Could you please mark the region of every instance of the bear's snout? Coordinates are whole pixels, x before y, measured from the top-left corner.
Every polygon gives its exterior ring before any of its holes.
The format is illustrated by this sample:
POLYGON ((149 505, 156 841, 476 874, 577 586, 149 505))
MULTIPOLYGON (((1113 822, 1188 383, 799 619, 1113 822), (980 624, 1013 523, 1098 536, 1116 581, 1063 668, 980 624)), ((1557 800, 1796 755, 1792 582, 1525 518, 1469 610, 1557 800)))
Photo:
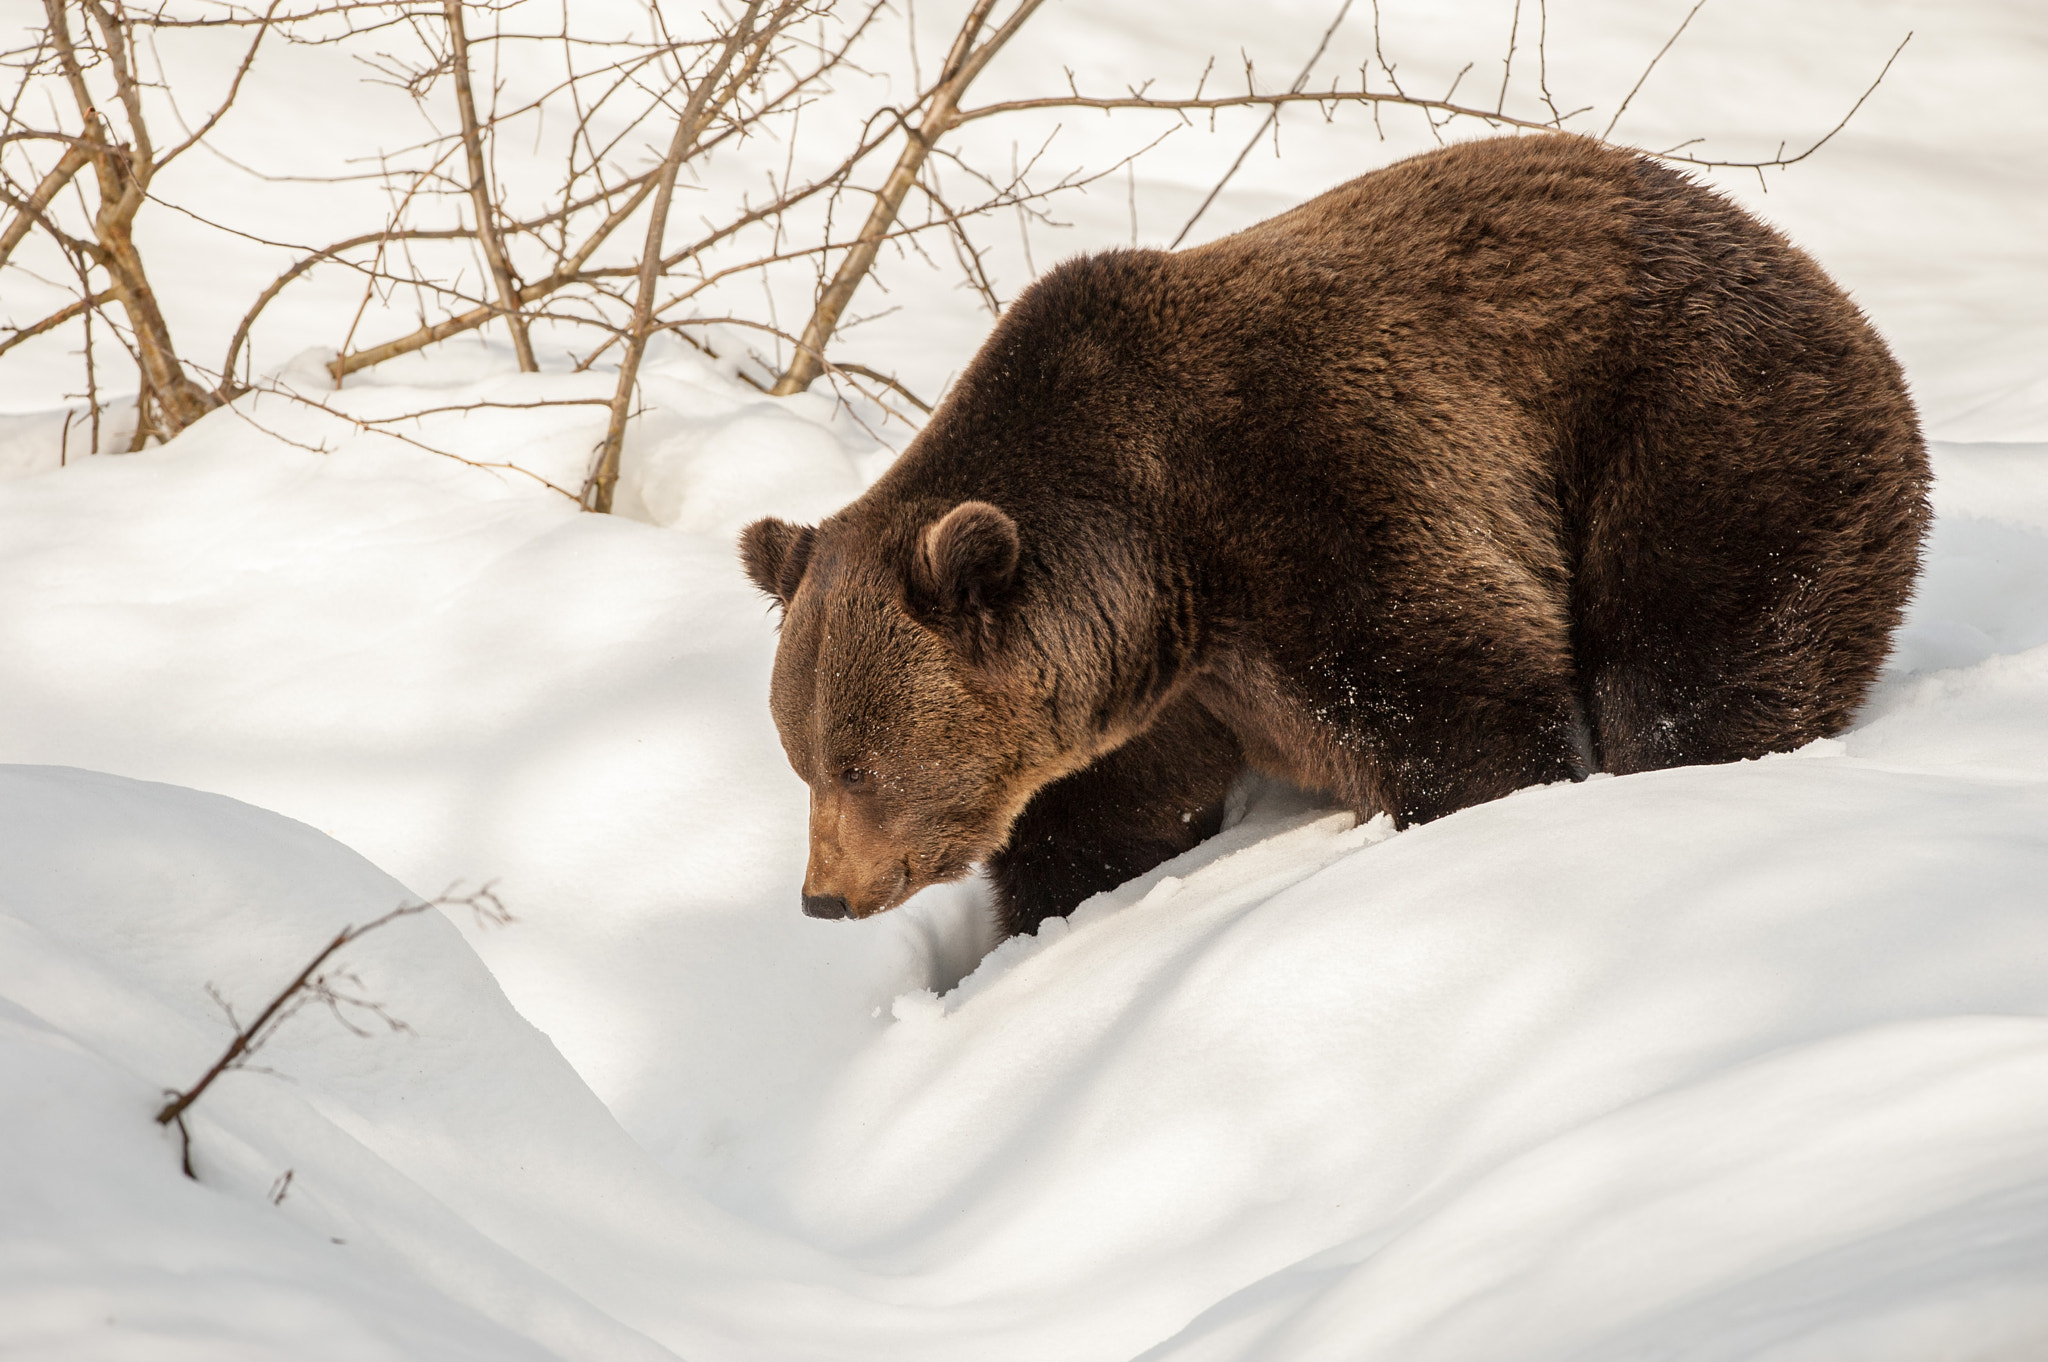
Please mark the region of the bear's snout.
POLYGON ((806 916, 824 919, 865 918, 893 907, 907 897, 914 886, 900 868, 886 868, 873 875, 860 875, 838 858, 833 858, 842 873, 830 874, 821 872, 816 854, 803 887, 802 904, 806 916))
POLYGON ((849 916, 849 904, 843 896, 836 894, 804 894, 802 898, 803 911, 807 916, 823 919, 842 919, 849 916))
POLYGON ((913 882, 907 865, 910 850, 880 827, 871 805, 848 797, 835 788, 813 789, 809 860, 801 889, 804 913, 815 918, 865 918, 894 907, 921 885, 913 882))

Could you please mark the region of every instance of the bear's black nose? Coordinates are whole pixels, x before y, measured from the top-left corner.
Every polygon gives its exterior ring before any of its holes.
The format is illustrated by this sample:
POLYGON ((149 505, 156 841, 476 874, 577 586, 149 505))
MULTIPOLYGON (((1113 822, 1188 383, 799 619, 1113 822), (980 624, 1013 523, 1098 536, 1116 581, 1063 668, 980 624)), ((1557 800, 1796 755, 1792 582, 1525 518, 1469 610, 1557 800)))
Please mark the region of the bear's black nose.
POLYGON ((802 897, 803 910, 806 915, 814 918, 833 919, 842 919, 847 917, 849 912, 848 903, 844 897, 839 895, 806 895, 802 897))

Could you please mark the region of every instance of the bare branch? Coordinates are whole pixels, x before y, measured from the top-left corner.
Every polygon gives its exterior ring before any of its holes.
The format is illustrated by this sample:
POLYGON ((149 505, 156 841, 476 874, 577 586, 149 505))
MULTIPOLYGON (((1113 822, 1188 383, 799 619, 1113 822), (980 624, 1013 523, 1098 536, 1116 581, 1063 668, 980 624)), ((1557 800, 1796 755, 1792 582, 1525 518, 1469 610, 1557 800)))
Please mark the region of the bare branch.
POLYGON ((1560 114, 1547 82, 1547 0, 1539 0, 1539 30, 1538 47, 1539 69, 1539 92, 1545 107, 1549 109, 1554 126, 1562 127, 1565 116, 1560 114))
POLYGON ((35 225, 42 220, 52 201, 67 183, 91 161, 90 151, 84 146, 74 143, 65 150, 57 164, 21 202, 21 206, 0 236, 0 269, 4 267, 13 250, 35 225))
POLYGON ((151 172, 152 176, 205 138, 226 115, 232 106, 265 38, 268 34, 281 0, 275 0, 256 23, 256 33, 237 67, 225 96, 209 117, 181 143, 174 147, 156 162, 151 172))
MULTIPOLYGON (((496 475, 517 474, 576 504, 582 504, 578 494, 556 484, 539 474, 513 462, 477 460, 437 447, 387 427, 434 412, 461 408, 436 408, 373 420, 344 412, 314 398, 281 385, 266 385, 248 390, 260 395, 276 396, 321 413, 355 428, 358 432, 384 436, 434 456, 496 475)), ((312 453, 327 454, 328 449, 296 440, 259 422, 237 402, 226 409, 246 423, 277 441, 312 453)), ((561 399, 531 404, 535 406, 609 405, 599 399, 561 399)), ((471 409, 481 409, 504 404, 480 403, 466 405, 471 409)))
POLYGON ((831 365, 835 371, 867 378, 881 384, 894 391, 926 415, 930 415, 934 408, 895 378, 863 365, 842 362, 831 365))
POLYGON ((1617 109, 1601 136, 1601 140, 1607 140, 1620 118, 1662 58, 1677 41, 1707 0, 1697 0, 1671 36, 1651 59, 1617 109))
POLYGON ((423 239, 456 239, 468 237, 471 233, 466 229, 429 230, 409 229, 394 232, 388 229, 354 237, 306 255, 292 265, 261 293, 241 320, 231 340, 221 370, 224 391, 232 388, 242 349, 256 320, 272 300, 290 283, 317 265, 334 259, 349 250, 399 237, 423 239))
POLYGON ((1783 154, 1782 147, 1778 156, 1766 161, 1742 161, 1712 160, 1659 153, 1660 158, 1704 168, 1731 168, 1744 169, 1783 168, 1799 163, 1817 152, 1842 131, 1878 87, 1913 36, 1910 30, 1888 59, 1878 74, 1836 125, 1802 152, 1788 157, 1783 154))
POLYGON ((1495 113, 1504 112, 1505 99, 1511 79, 1513 62, 1517 48, 1521 0, 1515 0, 1511 18, 1511 27, 1500 90, 1497 96, 1495 113))
MULTIPOLYGON (((1169 249, 1177 248, 1238 171, 1250 153, 1278 118, 1279 108, 1277 104, 1269 107, 1266 117, 1229 167, 1169 244, 1169 249)), ((1316 64, 1322 57, 1335 33, 1347 15, 1354 0, 1343 0, 1336 15, 1324 32, 1316 48, 1290 88, 1290 93, 1299 93, 1305 86, 1316 64)))
POLYGON ((10 328, 11 332, 4 341, 0 341, 0 356, 20 344, 47 332, 113 299, 113 290, 105 290, 97 294, 75 301, 40 321, 23 328, 10 328))
MULTIPOLYGON (((355 983, 353 975, 322 973, 323 968, 342 948, 395 921, 434 909, 455 906, 469 907, 479 920, 501 925, 513 920, 488 884, 473 893, 457 896, 452 889, 433 899, 405 903, 363 924, 345 926, 321 948, 287 985, 276 994, 247 1026, 237 1026, 228 1046, 190 1089, 166 1091, 166 1102, 155 1115, 156 1124, 177 1127, 181 1136, 181 1165, 186 1177, 196 1179, 190 1160, 190 1136, 183 1120, 188 1111, 222 1074, 248 1066, 250 1060, 276 1033, 281 1024, 308 1002, 320 1001, 348 1025, 341 1008, 354 1007, 372 1012, 394 1030, 410 1029, 384 1011, 382 1004, 336 991, 332 981, 337 978, 355 983)), ((231 1026, 234 1012, 223 997, 209 985, 208 990, 228 1012, 231 1026)))
POLYGON ((469 189, 477 237, 489 266, 512 338, 520 371, 539 372, 524 318, 520 311, 518 289, 497 225, 497 208, 487 175, 471 82, 470 51, 463 11, 463 0, 444 0, 444 13, 451 42, 455 89, 469 176, 469 189))
MULTIPOLYGON (((710 71, 698 82, 678 120, 655 194, 638 273, 635 301, 606 434, 598 453, 587 494, 590 509, 609 514, 621 463, 625 428, 654 304, 668 212, 680 167, 718 107, 751 77, 767 44, 756 39, 754 25, 765 0, 750 0, 710 71), (752 44, 754 53, 735 76, 731 71, 742 50, 752 44)), ((770 36, 796 12, 796 3, 783 3, 764 32, 770 36)))
MULTIPOLYGON (((158 165, 143 112, 132 37, 137 18, 117 3, 112 12, 99 0, 77 0, 92 22, 85 28, 89 42, 94 34, 128 126, 125 147, 108 133, 73 37, 65 0, 44 0, 47 31, 90 143, 88 153, 99 191, 99 205, 91 216, 93 239, 89 246, 60 237, 69 250, 88 255, 107 273, 112 294, 127 316, 133 352, 141 372, 134 448, 153 434, 168 439, 219 404, 219 399, 194 383, 184 371, 134 239, 134 222, 158 165)), ((55 231, 38 209, 37 220, 55 231)), ((97 291, 88 286, 81 291, 88 297, 97 291)), ((255 53, 253 43, 241 70, 255 53)))
POLYGON ((1324 90, 1182 99, 1131 96, 1113 97, 1057 96, 1006 101, 961 111, 957 120, 963 123, 1001 114, 1026 110, 1068 107, 1105 110, 1132 109, 1181 114, 1251 106, 1278 106, 1300 103, 1328 104, 1353 103, 1398 105, 1481 120, 1488 124, 1544 132, 1557 130, 1552 123, 1515 117, 1476 107, 1403 94, 1334 88, 1324 90))
POLYGON ((921 102, 926 110, 915 129, 905 127, 905 146, 852 247, 820 295, 788 369, 772 391, 779 397, 802 391, 824 370, 824 351, 856 289, 868 273, 927 157, 939 138, 963 121, 957 105, 974 78, 1039 6, 1043 0, 1021 0, 1009 19, 980 45, 975 46, 997 0, 977 0, 958 31, 937 85, 921 102))

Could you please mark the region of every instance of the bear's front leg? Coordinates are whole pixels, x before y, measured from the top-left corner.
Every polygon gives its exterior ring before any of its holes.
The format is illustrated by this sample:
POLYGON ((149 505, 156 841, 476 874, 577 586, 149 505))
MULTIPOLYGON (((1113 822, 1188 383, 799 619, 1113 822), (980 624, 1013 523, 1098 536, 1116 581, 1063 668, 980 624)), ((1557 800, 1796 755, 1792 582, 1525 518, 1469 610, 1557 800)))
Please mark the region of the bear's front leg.
POLYGON ((1215 834, 1220 829, 1226 792, 1243 765, 1241 748, 1232 732, 1194 701, 1182 701, 1168 708, 1147 731, 1083 770, 1040 789, 1017 820, 1009 843, 987 863, 997 896, 1000 924, 1005 936, 1034 931, 1045 917, 1063 916, 1091 895, 1124 883, 1215 834))

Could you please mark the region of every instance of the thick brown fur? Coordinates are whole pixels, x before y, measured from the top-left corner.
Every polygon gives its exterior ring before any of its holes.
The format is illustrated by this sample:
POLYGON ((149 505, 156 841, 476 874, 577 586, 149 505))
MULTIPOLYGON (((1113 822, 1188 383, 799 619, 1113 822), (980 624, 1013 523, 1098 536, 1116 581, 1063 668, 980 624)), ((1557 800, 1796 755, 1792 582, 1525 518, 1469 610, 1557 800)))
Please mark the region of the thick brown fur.
POLYGON ((1534 783, 1752 757, 1840 731, 1866 695, 1912 585, 1927 521, 1925 452, 1897 364, 1857 310, 1807 256, 1728 202, 1657 162, 1565 135, 1466 143, 1384 168, 1232 237, 1184 252, 1122 251, 1062 264, 1018 299, 920 436, 870 492, 813 531, 764 520, 742 538, 748 572, 786 608, 770 704, 794 768, 813 787, 808 912, 864 916, 985 860, 1010 931, 1025 930, 1213 833, 1228 783, 1244 763, 1405 824, 1434 818, 1534 783))

